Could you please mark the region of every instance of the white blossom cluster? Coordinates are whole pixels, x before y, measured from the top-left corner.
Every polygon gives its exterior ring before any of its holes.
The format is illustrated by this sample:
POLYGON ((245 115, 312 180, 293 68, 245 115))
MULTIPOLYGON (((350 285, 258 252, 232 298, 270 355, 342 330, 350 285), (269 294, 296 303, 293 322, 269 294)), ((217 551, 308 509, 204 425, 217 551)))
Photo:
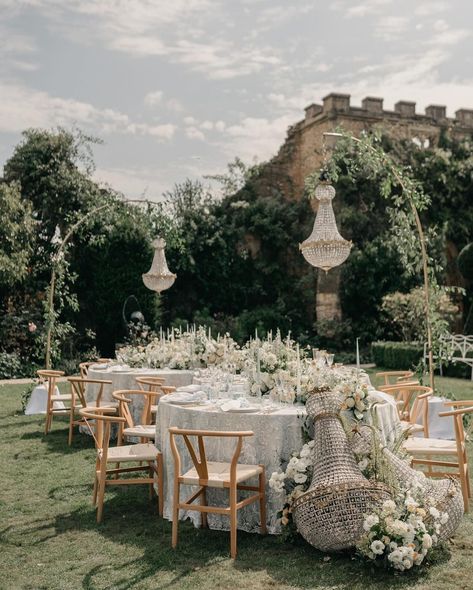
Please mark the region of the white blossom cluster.
POLYGON ((437 544, 440 527, 448 521, 448 514, 437 509, 433 498, 424 496, 422 485, 402 492, 397 496, 396 501, 390 500, 385 501, 379 509, 365 516, 363 527, 364 535, 357 544, 357 548, 360 554, 370 560, 385 560, 388 566, 400 571, 404 571, 421 565, 431 548, 437 544))
POLYGON ((292 455, 284 471, 273 472, 268 483, 270 488, 276 493, 285 493, 284 507, 282 513, 281 524, 286 525, 289 523, 293 502, 307 490, 310 484, 310 477, 313 467, 313 449, 316 442, 312 440, 302 446, 301 452, 292 455))

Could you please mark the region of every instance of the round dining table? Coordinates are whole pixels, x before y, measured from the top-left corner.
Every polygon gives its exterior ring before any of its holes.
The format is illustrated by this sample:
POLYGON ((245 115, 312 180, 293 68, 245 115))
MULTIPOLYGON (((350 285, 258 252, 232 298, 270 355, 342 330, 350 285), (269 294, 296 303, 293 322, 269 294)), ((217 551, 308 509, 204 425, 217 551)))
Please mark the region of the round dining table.
MULTIPOLYGON (((299 453, 304 443, 303 427, 307 427, 305 406, 287 404, 268 409, 252 399, 250 403, 259 409, 255 413, 225 412, 218 403, 204 402, 184 406, 171 403, 172 397, 164 396, 159 402, 156 425, 156 444, 163 454, 164 472, 164 517, 172 521, 174 464, 170 443, 169 427, 177 427, 183 429, 225 431, 252 431, 255 435, 244 438, 239 464, 264 464, 267 483, 272 473, 284 467, 294 453, 299 453)), ((399 430, 400 425, 396 407, 389 399, 380 398, 376 408, 379 426, 384 440, 392 439, 399 430)), ((230 462, 234 453, 236 441, 231 438, 208 437, 205 441, 208 461, 230 462)), ((266 490, 268 532, 274 534, 281 532, 277 514, 284 505, 284 492, 276 492, 267 485, 266 490)), ((249 532, 259 532, 259 510, 256 502, 238 511, 238 529, 249 532)), ((208 489, 208 503, 219 506, 228 505, 228 490, 208 489)), ((208 523, 211 529, 229 530, 229 519, 222 515, 208 514, 208 523)), ((179 436, 176 441, 181 452, 182 474, 193 466, 192 461, 179 436)), ((190 518, 196 526, 200 526, 200 513, 180 511, 180 519, 190 518)), ((191 486, 181 486, 182 501, 198 490, 191 486)))

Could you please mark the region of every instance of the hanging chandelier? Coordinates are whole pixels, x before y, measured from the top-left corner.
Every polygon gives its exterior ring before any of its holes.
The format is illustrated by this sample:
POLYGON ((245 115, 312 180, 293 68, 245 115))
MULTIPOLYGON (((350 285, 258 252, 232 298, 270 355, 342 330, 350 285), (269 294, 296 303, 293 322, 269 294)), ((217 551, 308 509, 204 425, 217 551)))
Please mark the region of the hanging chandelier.
POLYGON ((159 238, 155 240, 151 244, 155 249, 154 256, 150 270, 146 273, 142 275, 144 285, 149 289, 159 293, 171 287, 174 283, 176 278, 176 274, 170 272, 167 263, 164 250, 166 245, 165 239, 159 238))
POLYGON ((311 235, 299 246, 305 259, 313 266, 322 269, 326 272, 332 268, 341 264, 347 259, 353 243, 344 239, 340 234, 338 230, 332 205, 332 201, 335 196, 336 192, 333 186, 324 180, 316 187, 315 196, 319 201, 318 210, 311 235))

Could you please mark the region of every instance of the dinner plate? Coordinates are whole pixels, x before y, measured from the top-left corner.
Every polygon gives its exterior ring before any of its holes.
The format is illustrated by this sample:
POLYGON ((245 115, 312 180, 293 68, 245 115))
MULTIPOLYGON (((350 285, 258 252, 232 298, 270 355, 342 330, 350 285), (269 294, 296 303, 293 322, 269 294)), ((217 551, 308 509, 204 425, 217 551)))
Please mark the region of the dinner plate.
POLYGON ((185 401, 175 401, 169 400, 168 403, 174 405, 184 406, 199 405, 203 405, 206 403, 205 402, 201 400, 185 401))

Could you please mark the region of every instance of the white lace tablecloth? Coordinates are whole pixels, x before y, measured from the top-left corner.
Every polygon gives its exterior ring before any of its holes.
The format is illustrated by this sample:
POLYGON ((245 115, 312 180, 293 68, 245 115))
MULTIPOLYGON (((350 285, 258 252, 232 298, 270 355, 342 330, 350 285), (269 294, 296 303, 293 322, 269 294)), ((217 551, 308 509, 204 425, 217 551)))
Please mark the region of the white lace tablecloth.
MULTIPOLYGON (((236 431, 254 431, 254 436, 245 438, 239 462, 249 464, 263 464, 266 468, 266 476, 268 481, 273 471, 279 470, 282 460, 289 460, 293 452, 299 451, 303 444, 301 427, 306 417, 305 407, 288 406, 270 414, 226 413, 213 406, 208 405, 188 407, 173 405, 163 398, 159 405, 156 442, 163 454, 164 464, 164 517, 172 521, 172 505, 174 466, 168 430, 170 426, 189 429, 236 431)), ((236 439, 210 438, 205 439, 207 460, 230 462, 235 449, 236 439)), ((238 511, 238 528, 250 532, 259 532, 259 512, 258 503, 254 503, 238 511)), ((267 485, 267 506, 268 532, 275 533, 279 531, 276 514, 281 508, 282 495, 273 493, 267 485)), ((228 491, 209 488, 208 497, 209 504, 228 505, 228 491)), ((208 519, 209 526, 214 529, 229 530, 229 519, 224 516, 209 514, 208 519)), ((192 467, 192 461, 184 449, 181 456, 183 473, 192 467)), ((196 511, 185 514, 181 512, 181 518, 190 517, 196 526, 200 526, 200 515, 196 511)), ((189 496, 197 489, 190 486, 181 486, 181 494, 182 500, 189 496)))
MULTIPOLYGON (((174 465, 170 444, 168 428, 172 426, 188 429, 219 430, 227 431, 250 430, 254 432, 254 436, 245 438, 240 459, 240 463, 265 465, 267 482, 273 472, 279 470, 283 463, 287 462, 294 452, 299 452, 303 444, 302 426, 306 419, 305 406, 286 406, 271 413, 226 413, 211 405, 194 406, 190 407, 173 405, 164 398, 160 402, 157 423, 157 433, 156 444, 163 454, 164 464, 164 518, 172 520, 172 504, 174 465)), ((206 438, 207 460, 229 462, 232 458, 235 446, 235 439, 206 438)), ((399 421, 396 407, 387 400, 381 401, 376 410, 385 440, 390 439, 399 421)), ((266 485, 268 532, 275 534, 281 530, 276 515, 284 504, 284 494, 275 492, 266 485)), ((259 532, 259 510, 256 502, 238 511, 238 529, 250 532, 259 532)), ((228 505, 228 492, 214 489, 208 491, 208 504, 228 505)), ((223 516, 208 514, 208 520, 210 528, 229 530, 229 519, 223 516)), ((193 466, 184 446, 181 453, 183 473, 193 466)), ((181 513, 181 518, 190 518, 196 526, 200 526, 200 515, 196 512, 181 513)), ((181 496, 184 499, 198 489, 190 486, 181 486, 181 496)))

